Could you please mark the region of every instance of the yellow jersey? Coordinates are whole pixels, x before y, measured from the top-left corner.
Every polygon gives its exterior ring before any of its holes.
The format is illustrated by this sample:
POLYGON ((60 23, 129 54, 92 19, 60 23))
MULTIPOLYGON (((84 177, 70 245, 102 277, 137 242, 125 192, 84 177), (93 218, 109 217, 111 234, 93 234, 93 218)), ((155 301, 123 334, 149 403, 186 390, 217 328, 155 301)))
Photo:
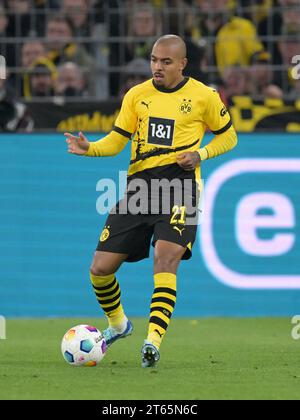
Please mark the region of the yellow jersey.
MULTIPOLYGON (((207 128, 217 135, 226 132, 232 125, 230 116, 217 91, 192 78, 186 78, 173 89, 166 89, 155 84, 152 79, 134 87, 125 95, 120 112, 115 123, 114 131, 132 140, 130 163, 128 173, 129 177, 147 170, 156 170, 157 174, 163 167, 176 165, 176 157, 179 153, 198 151, 207 128)), ((200 168, 197 168, 196 180, 200 178, 200 168)))

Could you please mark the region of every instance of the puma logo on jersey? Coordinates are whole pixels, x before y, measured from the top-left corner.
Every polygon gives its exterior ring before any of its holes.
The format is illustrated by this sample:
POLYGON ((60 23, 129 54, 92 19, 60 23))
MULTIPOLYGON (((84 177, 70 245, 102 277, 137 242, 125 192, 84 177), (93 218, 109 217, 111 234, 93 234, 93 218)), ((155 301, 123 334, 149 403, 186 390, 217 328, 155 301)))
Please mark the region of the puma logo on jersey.
POLYGON ((179 232, 180 236, 182 236, 183 232, 185 229, 186 228, 183 228, 181 229, 176 226, 174 227, 173 228, 173 229, 179 232))
POLYGON ((147 103, 143 101, 140 103, 148 108, 146 109, 149 109, 149 105, 151 104, 151 100, 147 105, 147 103))

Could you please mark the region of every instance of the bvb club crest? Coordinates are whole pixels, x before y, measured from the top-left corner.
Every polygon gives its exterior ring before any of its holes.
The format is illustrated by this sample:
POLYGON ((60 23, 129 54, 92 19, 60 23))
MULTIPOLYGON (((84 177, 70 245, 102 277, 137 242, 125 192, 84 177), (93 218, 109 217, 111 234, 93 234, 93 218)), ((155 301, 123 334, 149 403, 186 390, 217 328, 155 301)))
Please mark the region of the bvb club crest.
POLYGON ((183 101, 180 106, 180 111, 181 113, 187 115, 185 114, 189 114, 192 110, 192 106, 191 102, 193 101, 187 99, 183 99, 183 101))
POLYGON ((100 238, 100 242, 104 242, 108 239, 110 235, 110 231, 109 230, 110 226, 106 227, 105 226, 104 230, 103 230, 100 238))

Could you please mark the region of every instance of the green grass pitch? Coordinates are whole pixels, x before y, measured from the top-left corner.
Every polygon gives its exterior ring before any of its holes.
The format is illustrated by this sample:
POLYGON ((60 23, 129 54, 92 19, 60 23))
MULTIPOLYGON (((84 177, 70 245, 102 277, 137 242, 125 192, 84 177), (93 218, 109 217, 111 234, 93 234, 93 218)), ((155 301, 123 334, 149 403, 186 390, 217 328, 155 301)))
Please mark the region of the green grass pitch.
POLYGON ((291 319, 173 319, 161 348, 161 360, 157 369, 141 369, 140 364, 140 348, 144 338, 148 319, 133 319, 135 329, 133 335, 114 344, 108 351, 100 365, 94 368, 75 368, 66 364, 60 352, 60 340, 68 328, 81 323, 87 323, 104 329, 104 319, 76 319, 22 320, 7 320, 7 340, 0 340, 0 399, 66 399, 126 400, 185 399, 189 400, 214 399, 300 399, 300 341, 294 341, 291 337, 291 319))

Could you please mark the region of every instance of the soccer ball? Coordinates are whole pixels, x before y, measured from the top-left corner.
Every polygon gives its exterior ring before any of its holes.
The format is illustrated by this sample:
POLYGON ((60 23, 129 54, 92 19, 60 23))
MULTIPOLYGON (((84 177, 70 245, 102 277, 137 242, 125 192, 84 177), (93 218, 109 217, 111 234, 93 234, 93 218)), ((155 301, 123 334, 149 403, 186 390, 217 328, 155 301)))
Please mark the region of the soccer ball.
POLYGON ((71 366, 83 366, 92 367, 97 365, 104 357, 106 350, 106 342, 101 332, 95 327, 87 325, 78 325, 67 331, 62 340, 61 349, 64 358, 71 366))

